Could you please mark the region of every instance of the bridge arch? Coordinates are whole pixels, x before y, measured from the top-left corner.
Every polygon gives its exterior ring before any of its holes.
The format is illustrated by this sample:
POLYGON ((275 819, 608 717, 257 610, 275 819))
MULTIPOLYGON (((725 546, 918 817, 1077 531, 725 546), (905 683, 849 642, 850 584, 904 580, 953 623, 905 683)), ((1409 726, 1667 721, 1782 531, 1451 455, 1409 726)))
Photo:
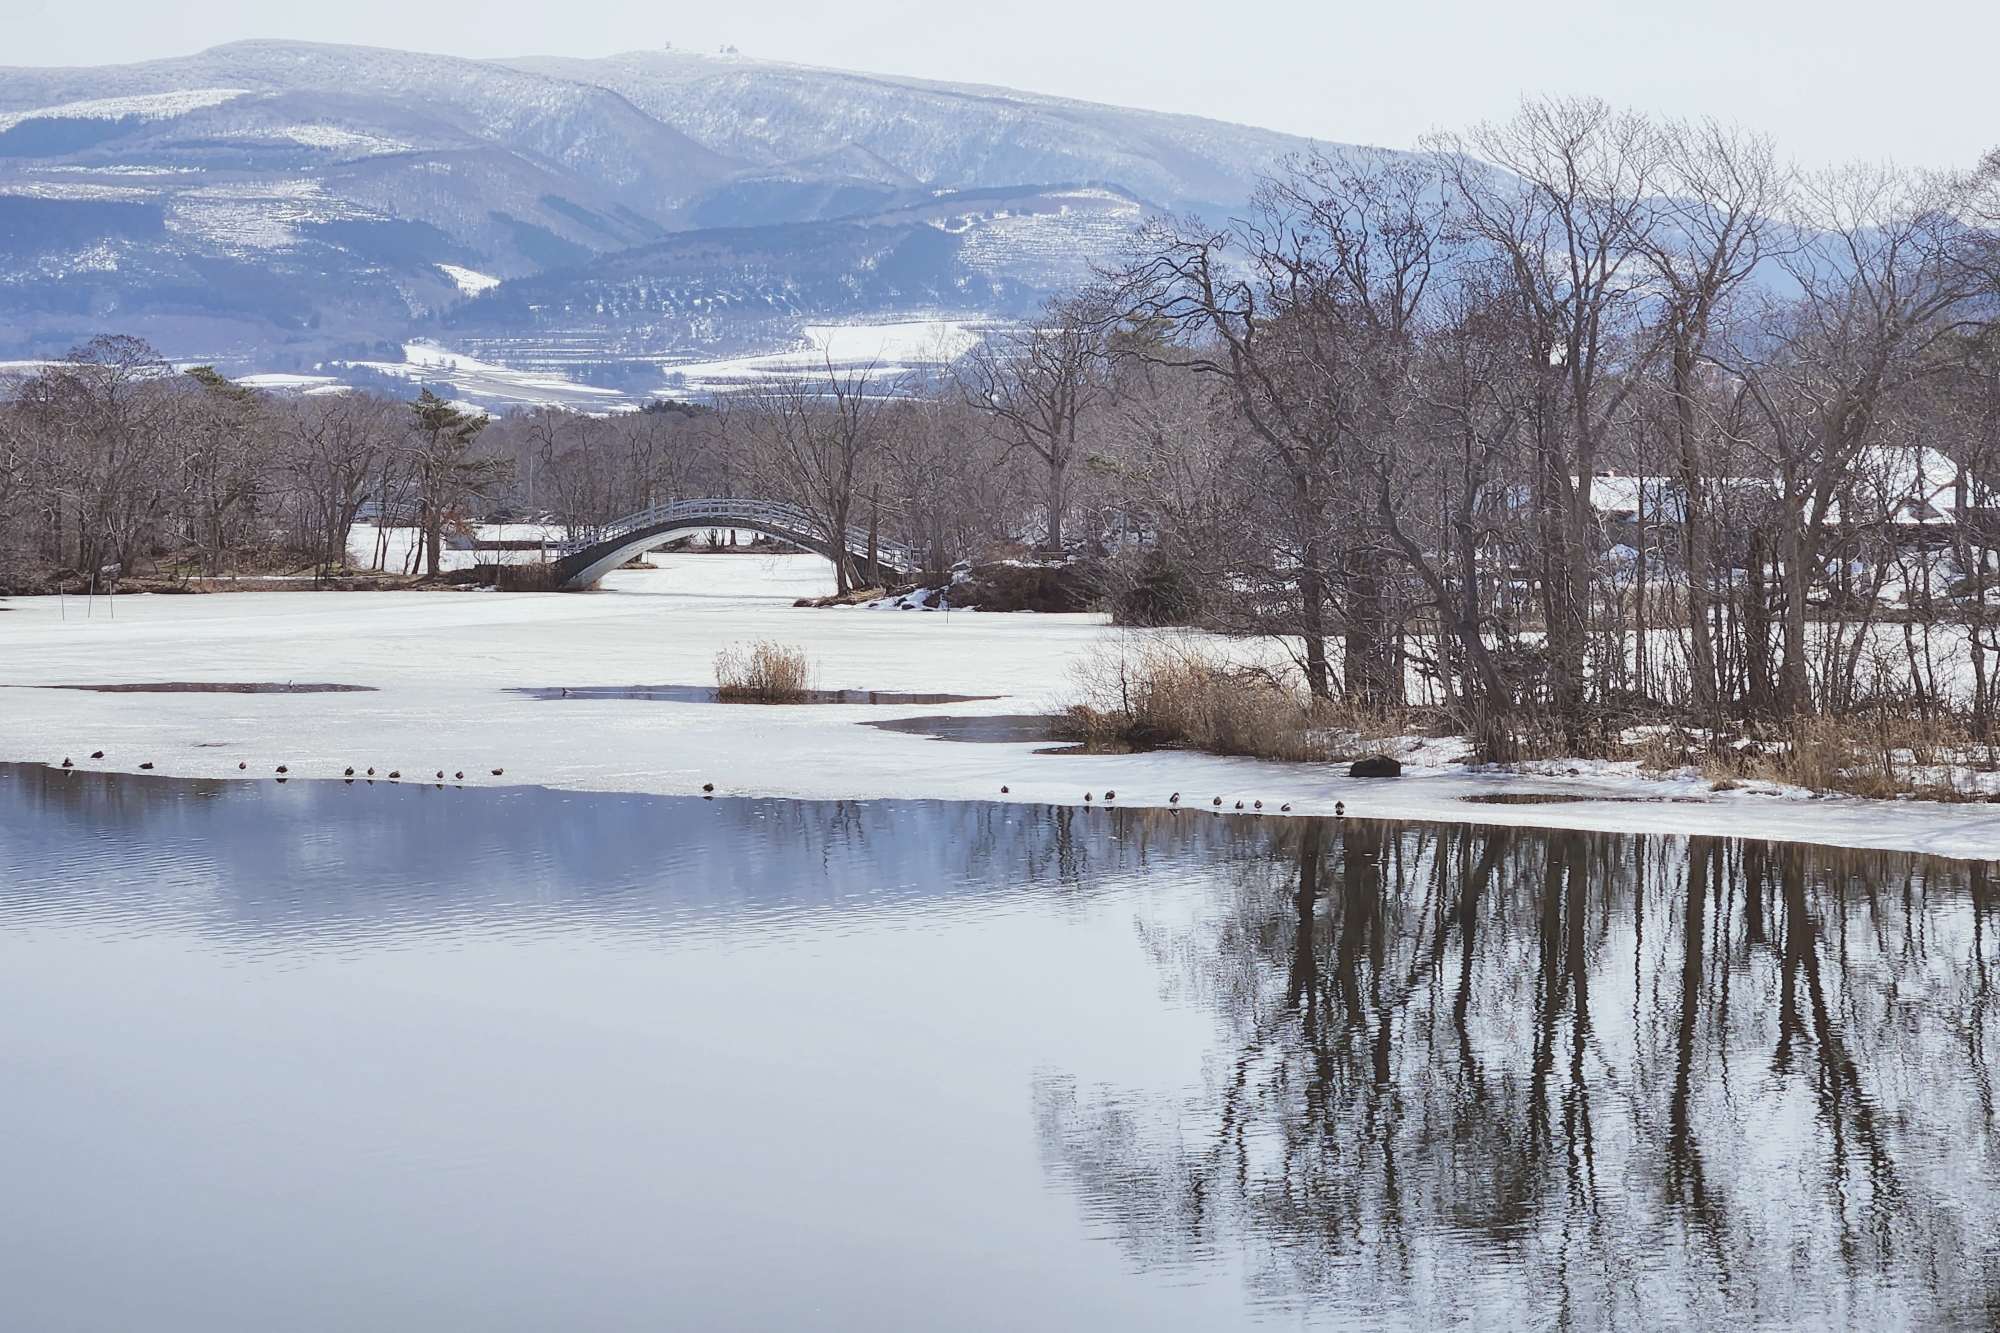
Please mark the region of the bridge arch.
MULTIPOLYGON (((687 533, 724 528, 755 531, 821 555, 836 563, 843 553, 865 569, 870 557, 870 535, 863 529, 849 528, 841 545, 828 541, 813 516, 799 507, 756 499, 702 498, 660 504, 580 533, 578 538, 562 544, 554 564, 554 584, 559 590, 574 591, 590 588, 607 573, 636 556, 687 533)), ((917 560, 901 544, 876 541, 873 558, 884 573, 902 578, 916 572, 917 560)))

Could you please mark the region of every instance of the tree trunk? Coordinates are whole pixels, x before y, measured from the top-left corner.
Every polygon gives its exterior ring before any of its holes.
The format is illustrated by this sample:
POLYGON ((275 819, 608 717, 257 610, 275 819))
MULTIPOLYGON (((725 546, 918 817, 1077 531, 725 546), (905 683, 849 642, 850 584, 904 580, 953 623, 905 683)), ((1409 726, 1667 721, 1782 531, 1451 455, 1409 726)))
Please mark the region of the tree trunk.
POLYGON ((1770 628, 1770 592, 1767 580, 1768 548, 1766 537, 1761 529, 1753 528, 1749 541, 1746 600, 1744 611, 1745 663, 1747 676, 1749 712, 1767 717, 1773 710, 1770 628))
POLYGON ((855 588, 855 581, 852 556, 847 546, 849 507, 844 495, 832 508, 830 525, 837 586, 837 596, 844 596, 855 588))
POLYGON ((1780 710, 1788 716, 1801 716, 1810 709, 1806 648, 1807 581, 1806 566, 1808 541, 1804 530, 1804 515, 1795 513, 1785 525, 1783 586, 1785 599, 1783 623, 1783 654, 1778 693, 1780 710))
POLYGON ((1066 464, 1053 456, 1049 463, 1047 492, 1046 537, 1047 553, 1060 559, 1064 551, 1062 527, 1065 502, 1066 464))
POLYGON ((1400 656, 1391 618, 1383 552, 1369 545, 1348 550, 1343 560, 1348 610, 1345 632, 1343 682, 1347 700, 1369 708, 1395 707, 1404 702, 1400 656))
POLYGON ((1646 478, 1642 470, 1637 480, 1636 521, 1636 546, 1633 623, 1635 644, 1633 693, 1641 700, 1650 698, 1649 632, 1647 599, 1648 585, 1648 535, 1646 501, 1646 478))
POLYGON ((1301 603, 1300 631, 1303 644, 1308 685, 1313 698, 1330 699, 1330 672, 1326 648, 1324 616, 1325 580, 1313 552, 1309 552, 1307 560, 1303 562, 1296 581, 1301 603))
POLYGON ((881 567, 879 551, 879 497, 880 489, 878 484, 871 490, 867 558, 867 576, 871 586, 881 586, 883 582, 881 575, 881 567))
POLYGON ((1678 446, 1678 468, 1683 507, 1684 575, 1687 587, 1687 615, 1689 630, 1689 665, 1695 713, 1715 729, 1720 726, 1720 691, 1714 646, 1710 634, 1710 568, 1703 466, 1695 430, 1693 397, 1696 366, 1691 351, 1683 344, 1675 348, 1672 361, 1675 424, 1678 446))

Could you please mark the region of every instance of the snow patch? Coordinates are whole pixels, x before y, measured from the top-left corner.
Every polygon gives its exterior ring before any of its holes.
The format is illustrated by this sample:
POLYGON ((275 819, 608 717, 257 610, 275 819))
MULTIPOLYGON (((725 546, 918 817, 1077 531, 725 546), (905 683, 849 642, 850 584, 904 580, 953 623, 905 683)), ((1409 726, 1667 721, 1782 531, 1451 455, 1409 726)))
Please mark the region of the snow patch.
POLYGON ((169 208, 166 224, 169 231, 195 235, 221 246, 249 250, 279 250, 297 243, 299 225, 374 216, 325 191, 315 180, 280 180, 203 187, 180 195, 169 208))
POLYGON ((311 394, 352 392, 350 388, 331 376, 299 373, 271 372, 235 377, 235 382, 243 387, 283 394, 311 394))
POLYGON ((467 268, 451 264, 439 263, 434 265, 454 282, 462 294, 470 298, 501 284, 502 279, 467 268))
POLYGON ((416 145, 407 142, 358 132, 324 124, 296 124, 277 128, 240 131, 227 137, 241 139, 286 141, 305 147, 329 151, 373 155, 390 154, 412 151, 416 145))
POLYGON ((353 362, 345 364, 402 379, 418 385, 448 383, 455 399, 474 407, 498 411, 513 406, 559 406, 600 413, 628 410, 633 406, 623 394, 615 390, 580 384, 559 376, 519 370, 459 353, 433 341, 419 340, 405 344, 403 362, 353 362))
POLYGON ((55 181, 29 181, 14 183, 0 190, 1 195, 62 200, 118 201, 148 201, 158 197, 156 193, 137 187, 123 187, 85 182, 55 181))
POLYGON ((989 321, 914 319, 886 323, 818 324, 803 327, 804 346, 780 353, 665 364, 666 390, 676 395, 725 393, 772 380, 823 375, 830 367, 838 374, 872 366, 874 377, 883 382, 925 366, 953 362, 979 343, 991 326, 989 321))
POLYGON ((220 104, 253 93, 251 89, 209 88, 78 101, 21 112, 0 113, 0 132, 26 121, 37 119, 94 119, 115 120, 129 118, 148 120, 169 119, 220 104))

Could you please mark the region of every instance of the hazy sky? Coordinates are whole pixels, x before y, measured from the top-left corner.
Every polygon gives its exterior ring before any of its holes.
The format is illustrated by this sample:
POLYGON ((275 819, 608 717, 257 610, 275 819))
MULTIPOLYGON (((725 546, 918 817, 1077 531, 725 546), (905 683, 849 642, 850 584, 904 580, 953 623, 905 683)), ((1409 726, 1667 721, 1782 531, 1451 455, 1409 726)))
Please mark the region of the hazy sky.
POLYGON ((1783 150, 1810 164, 1870 156, 1916 165, 1967 164, 2000 143, 2000 4, 1993 0, 1728 0, 1515 4, 1454 0, 1398 6, 1373 0, 1151 0, 1011 0, 975 4, 877 0, 736 0, 485 0, 480 4, 414 0, 180 0, 100 0, 86 7, 0 0, 0 63, 88 64, 145 60, 248 37, 283 37, 485 56, 549 53, 589 56, 668 44, 708 52, 727 42, 749 56, 958 81, 976 81, 1107 102, 1195 113, 1333 139, 1406 147, 1425 131, 1505 115, 1524 93, 1592 93, 1645 110, 1718 117, 1773 134, 1783 150))

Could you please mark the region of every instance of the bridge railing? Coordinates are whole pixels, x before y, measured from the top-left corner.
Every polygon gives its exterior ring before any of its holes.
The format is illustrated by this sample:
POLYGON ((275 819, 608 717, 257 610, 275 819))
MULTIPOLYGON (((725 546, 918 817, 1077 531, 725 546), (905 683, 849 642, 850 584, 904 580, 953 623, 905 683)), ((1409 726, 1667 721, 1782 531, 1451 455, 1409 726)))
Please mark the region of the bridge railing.
MULTIPOLYGON (((730 497, 684 499, 655 504, 618 519, 577 530, 575 535, 551 547, 558 556, 567 556, 609 542, 618 541, 648 529, 684 523, 691 527, 741 527, 816 537, 820 526, 815 516, 801 507, 774 501, 730 497)), ((877 539, 876 548, 882 562, 900 570, 913 571, 918 563, 914 552, 904 544, 877 539)), ((865 559, 869 546, 868 531, 850 525, 845 535, 846 550, 865 559)))

